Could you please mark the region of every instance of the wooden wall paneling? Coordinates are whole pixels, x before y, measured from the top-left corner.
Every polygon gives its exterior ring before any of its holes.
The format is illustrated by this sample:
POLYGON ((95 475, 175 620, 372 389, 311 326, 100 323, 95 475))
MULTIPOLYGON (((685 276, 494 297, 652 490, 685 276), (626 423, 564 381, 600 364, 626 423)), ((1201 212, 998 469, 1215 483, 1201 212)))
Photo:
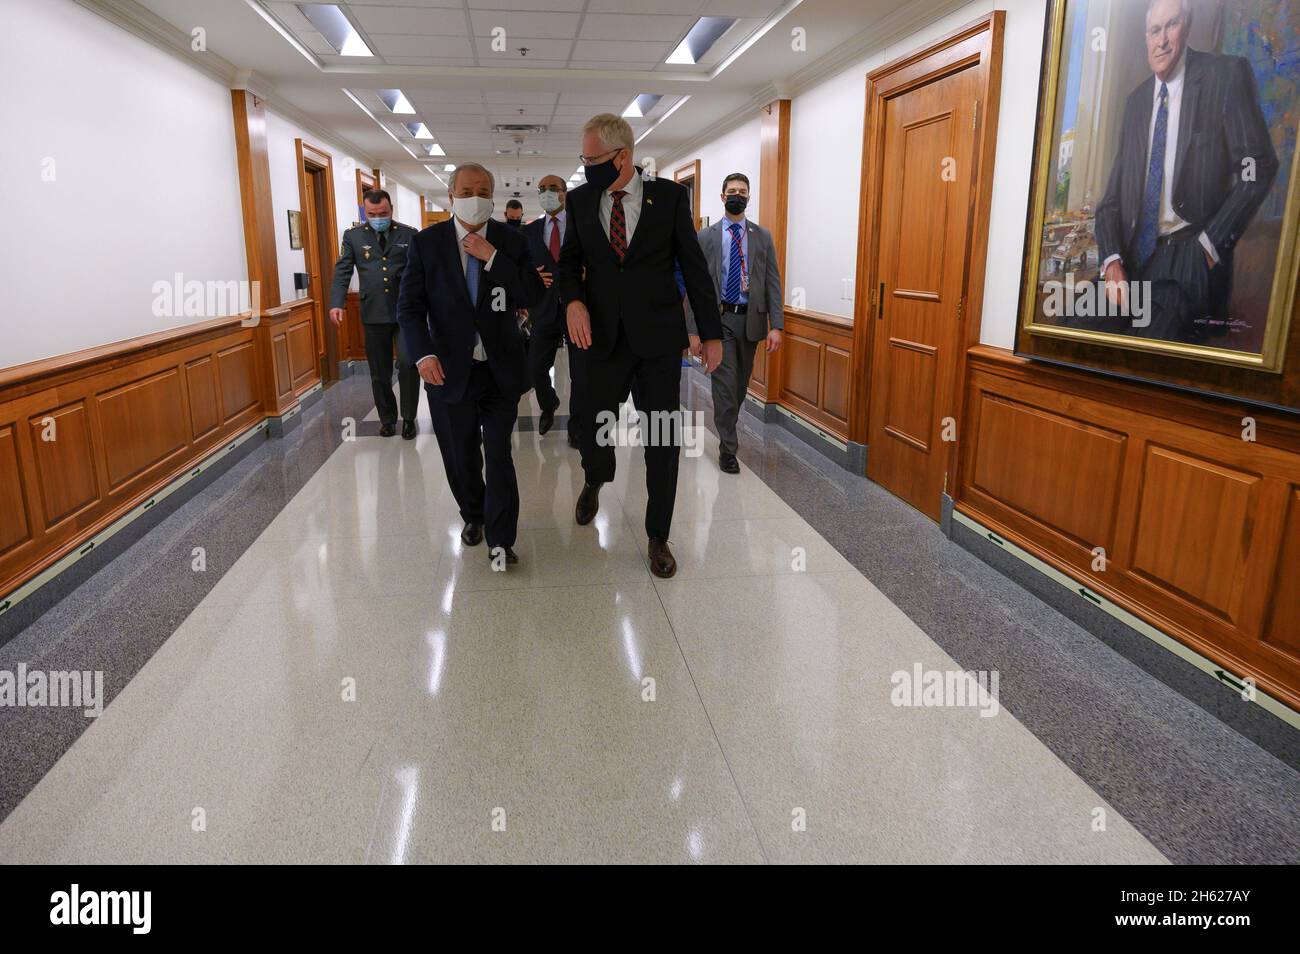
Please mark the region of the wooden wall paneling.
POLYGON ((0 599, 70 552, 219 446, 258 421, 264 412, 256 399, 258 364, 253 343, 255 331, 236 316, 208 321, 0 371, 0 599))
POLYGON ((359 294, 351 291, 347 294, 345 309, 345 319, 343 328, 344 356, 346 360, 366 360, 364 331, 360 318, 359 294))
POLYGON ((262 308, 273 308, 281 303, 266 132, 266 110, 260 99, 248 90, 232 90, 237 163, 241 190, 241 200, 249 282, 259 282, 260 303, 262 308))
POLYGON ((853 339, 853 325, 845 318, 787 307, 782 362, 778 392, 767 397, 842 440, 847 438, 853 339))
MULTIPOLYGON (((777 252, 778 269, 782 279, 782 292, 786 294, 786 257, 788 222, 789 165, 791 99, 776 99, 762 108, 760 119, 759 221, 771 232, 777 252)), ((756 354, 749 390, 762 400, 773 400, 778 393, 782 354, 780 350, 770 357, 761 341, 756 354)))
POLYGON ((1292 594, 1300 558, 1300 422, 1285 414, 1257 412, 1257 441, 1242 440, 1244 407, 1019 359, 1000 349, 978 346, 969 353, 967 437, 962 449, 959 508, 991 529, 1240 677, 1252 676, 1263 690, 1300 708, 1300 627, 1292 594), (1098 564, 1095 547, 1104 547, 1105 564, 1098 564))

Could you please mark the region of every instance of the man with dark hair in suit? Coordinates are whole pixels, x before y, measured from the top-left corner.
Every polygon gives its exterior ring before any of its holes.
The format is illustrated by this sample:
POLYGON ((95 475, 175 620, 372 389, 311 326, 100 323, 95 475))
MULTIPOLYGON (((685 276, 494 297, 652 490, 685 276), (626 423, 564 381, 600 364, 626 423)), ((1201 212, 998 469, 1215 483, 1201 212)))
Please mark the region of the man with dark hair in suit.
POLYGON ((512 198, 507 202, 505 214, 505 218, 506 224, 514 228, 519 229, 523 228, 523 221, 524 211, 522 203, 517 199, 512 198))
POLYGON ((1192 342, 1203 339, 1208 331, 1206 319, 1226 320, 1232 280, 1233 250, 1269 191, 1279 166, 1248 61, 1240 57, 1198 51, 1186 47, 1192 18, 1189 0, 1151 0, 1146 11, 1145 41, 1148 63, 1154 75, 1132 92, 1125 105, 1118 152, 1104 196, 1095 211, 1096 236, 1108 298, 1126 308, 1128 281, 1150 282, 1147 313, 1121 329, 1152 338, 1192 342))
MULTIPOLYGON (((559 402, 550 374, 557 349, 566 336, 565 316, 559 292, 558 273, 560 250, 563 243, 567 221, 565 206, 567 187, 564 179, 555 175, 548 175, 539 180, 539 199, 545 215, 524 226, 532 261, 539 269, 547 289, 541 303, 528 311, 532 329, 528 355, 530 375, 541 413, 538 423, 538 433, 543 436, 551 429, 559 402)), ((570 383, 568 437, 570 447, 578 448, 582 417, 580 409, 584 387, 582 352, 569 341, 568 358, 570 383)))
POLYGON ((511 454, 511 439, 519 399, 528 388, 524 345, 515 320, 515 309, 533 305, 543 297, 543 283, 530 261, 524 239, 514 228, 491 220, 494 180, 489 170, 475 163, 464 163, 454 171, 450 183, 452 218, 420 231, 411 245, 398 301, 398 318, 407 347, 428 390, 435 432, 448 480, 465 524, 460 538, 466 546, 475 546, 486 536, 494 570, 518 562, 514 552, 519 508, 518 487, 511 454))
POLYGON ((681 185, 662 179, 643 179, 633 160, 634 134, 624 118, 602 113, 585 124, 582 144, 586 183, 568 195, 568 226, 561 251, 560 286, 571 341, 586 352, 587 398, 583 416, 582 451, 586 483, 574 511, 579 525, 589 524, 598 511, 600 486, 615 477, 615 450, 608 432, 634 383, 638 393, 638 411, 644 422, 648 501, 645 519, 651 572, 662 578, 672 577, 677 567, 668 542, 676 490, 681 436, 679 393, 682 355, 689 342, 684 313, 673 270, 678 261, 702 341, 703 360, 710 374, 722 359, 722 326, 712 280, 694 229, 689 195, 681 185))

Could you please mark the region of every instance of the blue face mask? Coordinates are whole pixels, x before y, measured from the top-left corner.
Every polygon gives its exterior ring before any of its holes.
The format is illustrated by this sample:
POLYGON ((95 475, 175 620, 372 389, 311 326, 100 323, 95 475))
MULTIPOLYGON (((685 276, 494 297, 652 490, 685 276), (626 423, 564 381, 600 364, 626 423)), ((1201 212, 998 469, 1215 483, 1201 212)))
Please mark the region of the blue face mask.
POLYGON ((381 233, 387 230, 391 222, 391 218, 387 217, 372 217, 367 220, 369 225, 376 231, 381 233))

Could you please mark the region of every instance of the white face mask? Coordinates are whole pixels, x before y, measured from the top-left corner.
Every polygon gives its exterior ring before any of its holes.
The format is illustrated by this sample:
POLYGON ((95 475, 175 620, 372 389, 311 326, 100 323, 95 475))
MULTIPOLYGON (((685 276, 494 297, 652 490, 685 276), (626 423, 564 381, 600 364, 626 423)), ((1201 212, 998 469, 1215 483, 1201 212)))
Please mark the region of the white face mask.
POLYGON ((558 211, 561 206, 562 201, 562 197, 557 193, 549 191, 544 191, 540 193, 539 202, 543 210, 548 213, 554 213, 558 211))
POLYGON ((493 199, 479 196, 471 196, 467 197, 453 197, 453 215, 469 226, 478 226, 488 221, 493 211, 493 199))

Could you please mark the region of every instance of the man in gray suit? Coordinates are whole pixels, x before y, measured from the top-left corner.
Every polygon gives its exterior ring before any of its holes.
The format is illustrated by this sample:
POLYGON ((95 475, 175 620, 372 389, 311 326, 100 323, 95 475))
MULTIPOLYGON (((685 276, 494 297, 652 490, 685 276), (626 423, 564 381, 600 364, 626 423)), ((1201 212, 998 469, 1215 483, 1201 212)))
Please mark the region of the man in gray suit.
POLYGON ((417 233, 416 228, 392 220, 391 198, 385 190, 370 190, 363 197, 366 221, 345 231, 333 278, 330 317, 337 325, 343 321, 345 301, 354 267, 358 274, 360 309, 373 394, 381 424, 380 436, 387 437, 394 435, 398 408, 392 389, 394 339, 397 345, 400 409, 403 420, 402 437, 407 440, 415 438, 420 379, 418 372, 406 354, 398 329, 396 309, 399 286, 410 243, 417 233))
MULTIPOLYGON (((714 417, 720 444, 719 467, 726 473, 739 474, 736 427, 741 403, 745 397, 758 342, 765 341, 769 355, 781 347, 783 320, 783 297, 775 247, 770 231, 747 220, 745 213, 749 198, 749 180, 743 173, 728 174, 721 188, 726 217, 698 233, 719 300, 723 327, 723 358, 711 377, 714 417)), ((692 353, 700 354, 700 346, 694 316, 687 306, 687 321, 692 353)))

